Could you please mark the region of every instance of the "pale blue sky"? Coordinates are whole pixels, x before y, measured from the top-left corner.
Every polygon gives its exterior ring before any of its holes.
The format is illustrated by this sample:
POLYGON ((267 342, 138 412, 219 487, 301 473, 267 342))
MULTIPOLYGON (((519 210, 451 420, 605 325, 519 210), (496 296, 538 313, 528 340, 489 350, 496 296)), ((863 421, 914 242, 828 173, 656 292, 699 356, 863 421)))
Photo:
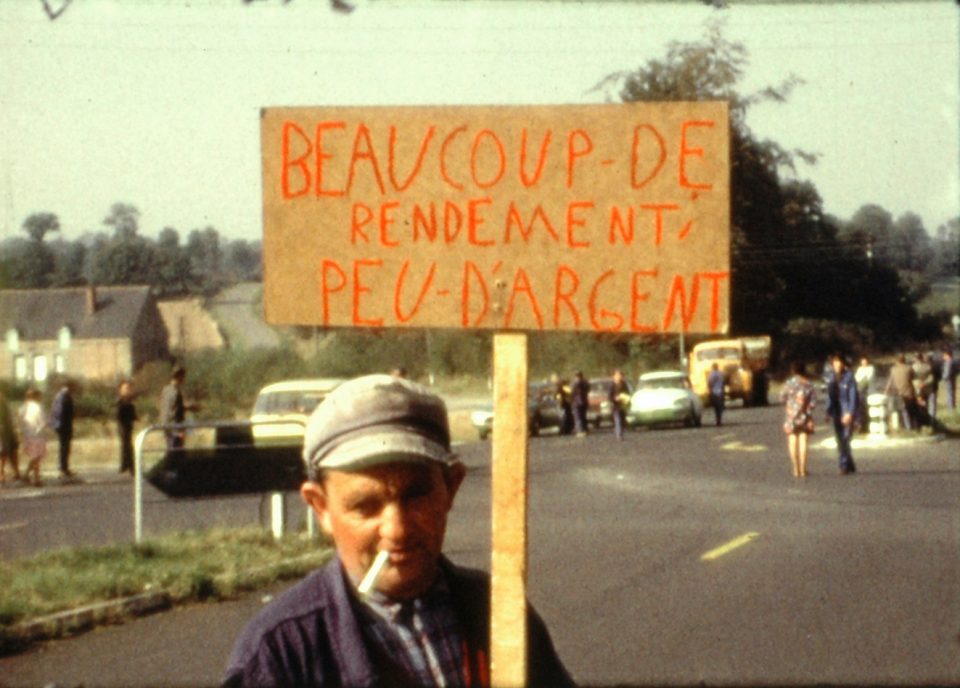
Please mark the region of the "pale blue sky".
MULTIPOLYGON (((228 237, 254 239, 262 232, 258 108, 275 105, 582 103, 600 99, 590 88, 606 75, 663 55, 666 41, 701 37, 704 20, 718 13, 697 3, 394 2, 359 0, 353 14, 331 13, 326 2, 263 0, 248 6, 237 0, 82 0, 53 23, 46 19, 37 0, 0 3, 0 232, 17 232, 28 214, 42 210, 58 213, 67 239, 100 228, 111 203, 125 201, 141 209, 141 232, 153 237, 166 225, 182 233, 211 224, 228 237)), ((960 120, 958 10, 953 2, 757 6, 731 2, 727 34, 750 49, 749 88, 777 83, 791 72, 806 80, 786 105, 757 107, 748 121, 758 135, 823 155, 818 165, 798 171, 817 185, 828 211, 845 219, 864 203, 878 203, 896 215, 913 210, 921 215, 929 232, 960 212, 960 120)))

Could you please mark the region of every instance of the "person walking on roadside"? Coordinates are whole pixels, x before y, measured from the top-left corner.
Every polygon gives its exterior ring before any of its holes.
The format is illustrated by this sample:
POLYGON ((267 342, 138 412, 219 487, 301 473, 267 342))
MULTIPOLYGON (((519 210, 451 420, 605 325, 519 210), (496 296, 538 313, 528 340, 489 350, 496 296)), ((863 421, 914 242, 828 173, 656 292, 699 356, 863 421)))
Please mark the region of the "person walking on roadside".
POLYGON ((709 397, 709 402, 714 410, 715 420, 716 427, 722 426, 722 417, 725 406, 725 375, 720 371, 718 363, 712 363, 710 372, 707 377, 707 385, 709 397))
POLYGON ((813 412, 815 401, 814 387, 806 375, 803 363, 795 360, 791 367, 791 376, 785 384, 781 392, 781 401, 784 405, 785 413, 783 428, 788 440, 788 450, 794 477, 804 477, 808 475, 807 466, 809 435, 813 433, 815 428, 813 412))
POLYGON ((571 387, 571 403, 573 415, 575 433, 579 437, 586 437, 588 430, 587 414, 589 403, 589 399, 590 383, 584 376, 580 370, 575 372, 573 381, 571 387))
POLYGON ((124 381, 119 385, 116 409, 116 416, 118 427, 118 434, 120 442, 120 462, 119 473, 134 474, 134 461, 132 436, 134 424, 138 417, 133 398, 132 387, 130 381, 124 381))
POLYGON ((907 363, 904 354, 899 354, 890 370, 889 376, 884 391, 893 404, 893 411, 899 414, 903 428, 908 431, 912 430, 915 424, 915 394, 913 382, 913 370, 907 363))
POLYGON ((35 486, 42 486, 41 471, 41 464, 47 452, 45 431, 48 426, 47 418, 40 403, 41 393, 36 388, 32 388, 27 391, 24 402, 19 409, 19 422, 24 454, 28 460, 25 475, 26 480, 35 486))
MULTIPOLYGON (((443 554, 443 543, 454 500, 468 471, 451 449, 448 416, 444 401, 424 386, 387 375, 369 375, 344 382, 321 402, 309 419, 305 433, 303 455, 307 477, 299 492, 336 551, 330 561, 263 607, 241 633, 228 660, 224 685, 233 688, 252 686, 485 686, 490 684, 490 575, 458 566, 443 554)), ((532 606, 520 598, 518 608, 527 629, 526 676, 523 685, 565 688, 575 685, 556 652, 545 623, 532 606)))
POLYGON ((50 422, 51 427, 57 435, 59 448, 59 467, 61 476, 68 479, 74 475, 69 466, 74 424, 74 413, 73 384, 68 380, 64 380, 51 405, 50 422))
POLYGON ((833 373, 828 386, 828 396, 826 414, 833 423, 838 449, 840 473, 844 475, 855 473, 856 467, 852 454, 851 443, 858 406, 858 396, 856 382, 843 357, 836 353, 831 360, 833 373))
POLYGON ((13 481, 22 480, 19 468, 19 443, 14 418, 5 395, 0 390, 0 485, 6 484, 6 465, 10 463, 13 473, 13 481))
POLYGON ((610 403, 615 436, 622 441, 624 436, 624 431, 626 423, 626 412, 630 402, 630 387, 624 378, 620 370, 614 370, 612 377, 613 381, 608 392, 608 399, 610 403))

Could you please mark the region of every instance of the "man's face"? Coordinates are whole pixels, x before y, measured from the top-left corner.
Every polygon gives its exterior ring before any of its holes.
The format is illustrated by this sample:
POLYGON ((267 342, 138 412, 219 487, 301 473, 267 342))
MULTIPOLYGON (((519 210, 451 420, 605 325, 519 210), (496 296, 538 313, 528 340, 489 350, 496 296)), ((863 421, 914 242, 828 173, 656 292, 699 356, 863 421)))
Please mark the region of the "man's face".
POLYGON ((333 540, 342 563, 355 585, 364 577, 380 549, 390 553, 388 563, 375 586, 380 592, 394 599, 415 597, 425 591, 434 580, 445 533, 447 515, 465 472, 463 465, 456 464, 445 474, 438 464, 415 464, 393 463, 357 472, 330 471, 321 483, 306 482, 301 489, 302 496, 315 512, 322 528, 333 540))
POLYGON ((832 366, 835 373, 837 374, 841 373, 844 369, 844 364, 842 359, 838 358, 832 358, 832 366))

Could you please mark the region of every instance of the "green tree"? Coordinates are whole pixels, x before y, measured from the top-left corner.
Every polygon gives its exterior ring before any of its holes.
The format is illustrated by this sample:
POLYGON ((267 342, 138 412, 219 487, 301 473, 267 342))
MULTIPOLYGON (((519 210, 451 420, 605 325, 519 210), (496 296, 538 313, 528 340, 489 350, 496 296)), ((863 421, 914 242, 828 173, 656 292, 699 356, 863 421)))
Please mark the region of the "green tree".
POLYGON ((44 241, 46 235, 51 232, 56 232, 60 230, 60 224, 57 215, 52 213, 34 213, 27 217, 22 226, 23 230, 27 233, 31 240, 40 243, 44 241))
POLYGON ((66 287, 82 285, 86 282, 83 269, 86 257, 86 247, 82 242, 60 240, 50 245, 54 256, 55 267, 50 277, 50 287, 66 287))
POLYGON ((219 234, 215 228, 208 226, 202 230, 194 230, 190 232, 187 241, 187 250, 193 274, 197 276, 202 291, 209 294, 217 291, 224 283, 222 271, 223 253, 220 244, 219 234))
POLYGON ((889 212, 877 204, 865 204, 856 211, 844 229, 844 234, 848 240, 858 245, 870 260, 889 265, 893 265, 893 218, 889 212))
POLYGON ((174 228, 166 227, 159 234, 155 253, 157 286, 159 292, 164 295, 183 294, 189 292, 196 281, 192 272, 190 260, 185 249, 180 244, 179 234, 174 228))
POLYGON ((156 253, 154 244, 138 235, 139 211, 135 206, 124 203, 114 203, 102 224, 113 228, 113 235, 107 240, 99 243, 94 254, 90 276, 93 283, 107 285, 153 284, 156 280, 156 253))
POLYGON ((757 140, 746 123, 747 112, 752 105, 767 101, 784 102, 800 80, 791 76, 780 84, 750 95, 741 95, 737 88, 748 62, 747 48, 724 38, 721 22, 710 22, 703 41, 670 43, 664 59, 653 59, 635 71, 613 74, 602 82, 598 88, 615 91, 615 97, 625 102, 722 100, 729 102, 731 147, 731 236, 732 274, 731 317, 733 329, 740 331, 768 331, 775 322, 782 321, 781 299, 789 287, 777 269, 777 257, 784 240, 783 200, 778 170, 793 167, 795 155, 811 161, 813 157, 800 151, 787 151, 774 142, 757 140))
POLYGON ((130 239, 137 234, 139 227, 139 223, 140 211, 134 206, 127 203, 118 202, 113 204, 110 209, 109 213, 102 223, 114 228, 114 237, 118 239, 130 239))
POLYGON ((931 267, 933 255, 931 239, 923 224, 922 218, 915 213, 907 212, 897 218, 893 225, 892 250, 894 264, 900 269, 918 273, 927 273, 931 267))

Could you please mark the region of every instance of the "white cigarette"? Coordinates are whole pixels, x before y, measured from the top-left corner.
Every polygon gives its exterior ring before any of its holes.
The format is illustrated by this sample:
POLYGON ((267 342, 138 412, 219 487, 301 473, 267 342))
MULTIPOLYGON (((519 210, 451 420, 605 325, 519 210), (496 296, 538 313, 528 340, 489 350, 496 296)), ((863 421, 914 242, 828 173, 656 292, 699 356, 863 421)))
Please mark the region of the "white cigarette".
POLYGON ((367 596, 373 588, 387 563, 389 558, 389 552, 385 550, 380 550, 368 571, 358 586, 358 593, 362 596, 367 596))

